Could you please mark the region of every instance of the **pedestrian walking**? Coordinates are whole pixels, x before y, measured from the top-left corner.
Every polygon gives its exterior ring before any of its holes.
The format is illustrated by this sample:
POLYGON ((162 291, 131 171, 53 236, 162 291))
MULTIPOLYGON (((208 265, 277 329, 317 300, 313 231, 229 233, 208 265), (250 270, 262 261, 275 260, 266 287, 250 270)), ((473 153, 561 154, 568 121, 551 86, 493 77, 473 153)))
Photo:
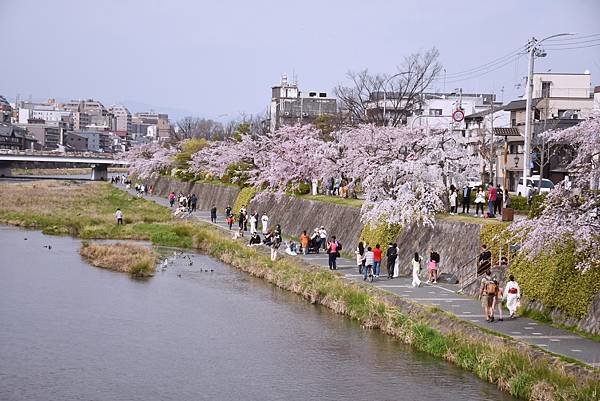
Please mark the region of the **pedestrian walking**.
POLYGON ((494 214, 499 214, 501 215, 503 204, 503 200, 504 192, 501 187, 499 183, 496 186, 496 199, 494 205, 494 214))
POLYGON ((365 265, 363 269, 364 275, 364 276, 363 280, 367 280, 369 274, 374 275, 373 271, 374 259, 374 252, 373 252, 371 247, 367 247, 367 249, 365 253, 365 265))
POLYGON ((394 275, 394 268, 396 260, 398 253, 397 244, 393 243, 390 243, 386 252, 387 260, 387 267, 388 279, 392 279, 394 275))
POLYGON ((318 232, 320 240, 320 243, 319 248, 321 248, 321 247, 325 250, 327 249, 326 246, 327 231, 326 231, 324 226, 321 226, 318 232))
POLYGON ((270 247, 271 247, 271 261, 275 261, 277 258, 278 250, 281 244, 282 240, 280 233, 274 232, 273 235, 270 247))
POLYGON ((499 280, 494 280, 494 281, 497 286, 497 290, 496 295, 494 299, 494 303, 492 307, 492 310, 496 310, 496 306, 497 307, 498 313, 498 319, 499 321, 503 321, 503 289, 500 285, 498 281, 499 280))
POLYGON ((428 279, 427 283, 431 283, 435 284, 437 283, 437 279, 439 268, 440 258, 440 254, 430 248, 430 253, 428 265, 428 279))
POLYGON ((175 200, 175 194, 176 193, 172 192, 168 195, 168 199, 169 201, 170 207, 173 207, 175 200))
POLYGON ((496 188, 492 185, 494 184, 490 182, 488 189, 488 216, 489 218, 493 218, 495 217, 494 208, 495 210, 495 205, 497 198, 497 193, 496 188))
POLYGON ((468 185, 464 185, 462 191, 462 211, 463 215, 465 213, 469 214, 471 193, 471 187, 468 185))
POLYGON ((246 222, 246 212, 244 207, 242 207, 239 212, 238 221, 239 228, 242 230, 245 230, 246 222))
MULTIPOLYGON (((195 212, 197 209, 197 203, 198 199, 196 195, 194 194, 193 193, 190 199, 191 212, 195 212)), ((216 219, 215 217, 215 221, 216 223, 216 219)), ((215 215, 216 217, 216 212, 215 215)), ((216 208, 215 209, 216 211, 216 208)))
POLYGON ((117 208, 115 214, 116 221, 118 225, 123 225, 123 212, 119 209, 121 208, 117 208))
POLYGON ((479 189, 477 193, 475 201, 476 207, 476 216, 480 216, 479 215, 480 210, 481 212, 482 217, 484 213, 485 193, 482 187, 479 187, 479 189))
POLYGON ((210 218, 212 223, 216 223, 217 221, 217 210, 216 206, 213 205, 213 206, 210 211, 210 218))
POLYGON ((422 262, 422 257, 417 253, 419 252, 415 252, 413 259, 411 260, 412 270, 412 286, 415 287, 420 287, 422 283, 419 277, 422 267, 421 268, 422 262))
POLYGON ((336 260, 339 255, 338 246, 338 244, 335 236, 332 236, 330 240, 327 244, 327 248, 329 269, 332 270, 336 270, 337 268, 336 264, 336 260))
POLYGON ((511 319, 515 317, 515 314, 520 304, 521 293, 520 288, 513 275, 509 275, 509 280, 506 285, 503 293, 503 297, 506 301, 506 304, 510 314, 511 319))
POLYGON ((360 275, 361 273, 362 275, 365 264, 365 247, 363 241, 359 241, 359 242, 355 251, 356 258, 356 262, 358 269, 360 275))
POLYGON ((373 249, 374 259, 373 268, 375 277, 378 278, 380 274, 382 257, 382 251, 380 247, 380 244, 376 244, 375 249, 373 249))
MULTIPOLYGON (((302 252, 305 256, 306 255, 308 251, 309 241, 310 239, 308 235, 306 230, 304 230, 300 237, 300 243, 302 248, 302 252)), ((265 226, 263 223, 263 230, 265 226)), ((263 218, 265 217, 263 214, 263 218)))
POLYGON ((494 313, 493 308, 494 302, 497 292, 498 287, 491 275, 491 271, 487 270, 484 276, 481 281, 480 287, 479 296, 482 302, 482 306, 484 313, 487 322, 494 322, 494 313))

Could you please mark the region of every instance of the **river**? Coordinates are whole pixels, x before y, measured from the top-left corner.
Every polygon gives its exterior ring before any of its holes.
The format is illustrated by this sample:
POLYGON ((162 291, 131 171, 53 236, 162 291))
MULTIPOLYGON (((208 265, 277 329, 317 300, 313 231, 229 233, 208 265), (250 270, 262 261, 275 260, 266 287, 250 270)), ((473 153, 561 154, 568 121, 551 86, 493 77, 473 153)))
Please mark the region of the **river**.
POLYGON ((417 352, 376 331, 363 329, 357 324, 322 307, 311 305, 299 297, 202 255, 191 254, 190 259, 179 257, 165 270, 146 280, 131 279, 127 275, 93 267, 84 262, 78 254, 80 241, 69 237, 46 236, 38 232, 0 226, 0 400, 419 400, 512 400, 495 387, 456 367, 417 352))

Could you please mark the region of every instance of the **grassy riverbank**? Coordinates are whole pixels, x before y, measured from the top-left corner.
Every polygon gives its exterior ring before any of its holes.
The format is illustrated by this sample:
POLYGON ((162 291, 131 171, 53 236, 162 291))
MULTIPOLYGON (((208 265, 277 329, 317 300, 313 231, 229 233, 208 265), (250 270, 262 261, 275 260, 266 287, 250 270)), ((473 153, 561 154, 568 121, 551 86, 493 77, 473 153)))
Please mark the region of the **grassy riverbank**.
MULTIPOLYGON (((89 168, 21 168, 12 168, 12 174, 16 176, 19 175, 43 176, 52 175, 87 175, 91 173, 91 169, 89 168)), ((127 173, 127 168, 121 167, 108 167, 108 173, 127 173)))
POLYGON ((420 305, 370 286, 350 282, 331 272, 309 266, 298 259, 286 257, 272 263, 266 253, 229 238, 226 233, 206 224, 188 224, 172 220, 168 209, 142 199, 135 199, 108 184, 98 183, 76 184, 46 182, 42 183, 0 183, 0 222, 39 228, 48 233, 70 234, 84 238, 133 238, 148 239, 157 244, 193 248, 280 287, 296 293, 313 303, 318 303, 358 321, 367 328, 377 328, 419 350, 443 359, 474 373, 483 380, 496 384, 502 390, 524 400, 596 400, 600 398, 599 371, 578 365, 506 337, 484 330, 437 309, 420 305), (126 224, 122 227, 115 224, 113 213, 117 206, 124 211, 126 224))
POLYGON ((149 277, 154 275, 155 265, 159 255, 151 248, 136 244, 128 243, 101 244, 95 243, 83 242, 80 253, 88 262, 94 266, 127 273, 134 277, 149 277))
POLYGON ((372 287, 351 283, 332 273, 307 266, 297 259, 285 258, 273 263, 266 254, 229 239, 225 234, 207 226, 197 226, 194 235, 194 247, 206 253, 253 275, 264 279, 280 287, 299 294, 312 303, 318 303, 358 321, 365 327, 377 328, 420 350, 446 360, 474 373, 482 379, 494 383, 504 391, 525 400, 595 400, 600 396, 597 372, 573 365, 548 354, 494 333, 484 331, 435 308, 428 308, 394 296, 372 287))

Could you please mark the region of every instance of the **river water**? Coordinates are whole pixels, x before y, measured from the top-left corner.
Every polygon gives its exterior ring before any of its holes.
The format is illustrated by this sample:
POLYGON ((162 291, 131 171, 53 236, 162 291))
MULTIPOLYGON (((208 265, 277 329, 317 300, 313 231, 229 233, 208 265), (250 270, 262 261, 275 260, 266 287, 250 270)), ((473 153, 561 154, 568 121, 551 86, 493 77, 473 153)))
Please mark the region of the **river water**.
POLYGON ((384 400, 512 400, 493 386, 451 365, 415 351, 376 331, 364 330, 356 323, 238 271, 204 256, 192 254, 190 258, 172 257, 173 263, 149 280, 134 280, 123 274, 92 267, 78 256, 80 241, 67 237, 45 236, 38 232, 0 226, 0 400, 384 400))

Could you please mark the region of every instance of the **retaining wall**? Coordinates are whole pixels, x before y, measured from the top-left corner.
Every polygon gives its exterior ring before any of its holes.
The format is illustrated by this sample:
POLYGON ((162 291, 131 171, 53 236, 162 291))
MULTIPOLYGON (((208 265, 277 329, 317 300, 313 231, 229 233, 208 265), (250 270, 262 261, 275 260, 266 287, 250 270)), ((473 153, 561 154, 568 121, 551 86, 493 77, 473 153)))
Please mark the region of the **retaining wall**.
POLYGON ((472 258, 478 255, 480 247, 480 226, 477 224, 449 221, 438 219, 434 227, 414 226, 408 228, 403 231, 397 241, 399 248, 399 263, 401 274, 412 274, 411 260, 418 251, 424 260, 428 260, 429 254, 428 250, 432 249, 440 254, 440 268, 439 273, 448 273, 455 274, 460 282, 474 271, 476 265, 472 258))
POLYGON ((249 214, 257 210, 259 214, 265 213, 269 216, 271 225, 280 224, 284 235, 298 237, 304 229, 310 235, 316 227, 325 226, 329 235, 334 235, 342 243, 344 251, 351 251, 356 247, 364 225, 360 221, 360 209, 358 208, 302 199, 296 197, 268 195, 264 195, 251 201, 248 207, 249 214))
POLYGON ((160 196, 167 197, 172 190, 177 194, 181 192, 185 194, 191 193, 196 195, 198 198, 197 206, 199 210, 210 210, 211 206, 215 206, 222 212, 228 204, 232 206, 239 193, 239 188, 234 186, 219 185, 204 183, 194 183, 181 181, 168 177, 161 176, 155 179, 148 180, 144 183, 149 186, 153 186, 154 194, 160 196))
MULTIPOLYGON (((315 227, 325 226, 330 236, 335 234, 344 246, 344 251, 353 254, 363 228, 360 218, 359 208, 314 201, 287 196, 263 195, 257 199, 253 199, 248 206, 249 213, 256 211, 260 214, 265 213, 269 216, 271 225, 280 224, 284 235, 298 237, 304 229, 310 234, 315 227)), ((430 248, 438 252, 441 258, 440 273, 450 273, 456 275, 460 282, 470 277, 476 267, 476 259, 480 249, 480 225, 476 224, 438 219, 434 227, 413 226, 404 230, 396 241, 399 246, 399 264, 402 275, 411 275, 411 259, 417 251, 426 260, 430 248)), ((201 183, 189 183, 166 177, 160 177, 145 183, 153 186, 155 194, 166 197, 171 192, 195 193, 199 199, 198 206, 199 210, 209 210, 214 204, 221 212, 228 205, 233 205, 239 193, 239 187, 201 183)), ((599 333, 600 315, 600 293, 595 298, 586 317, 580 320, 565 317, 558 311, 553 311, 551 315, 554 321, 575 326, 582 330, 593 333, 599 333)), ((465 289, 466 294, 475 295, 478 291, 479 283, 477 282, 465 289)), ((543 309, 539 302, 526 303, 529 309, 543 309)), ((382 244, 385 251, 387 244, 382 244)))

